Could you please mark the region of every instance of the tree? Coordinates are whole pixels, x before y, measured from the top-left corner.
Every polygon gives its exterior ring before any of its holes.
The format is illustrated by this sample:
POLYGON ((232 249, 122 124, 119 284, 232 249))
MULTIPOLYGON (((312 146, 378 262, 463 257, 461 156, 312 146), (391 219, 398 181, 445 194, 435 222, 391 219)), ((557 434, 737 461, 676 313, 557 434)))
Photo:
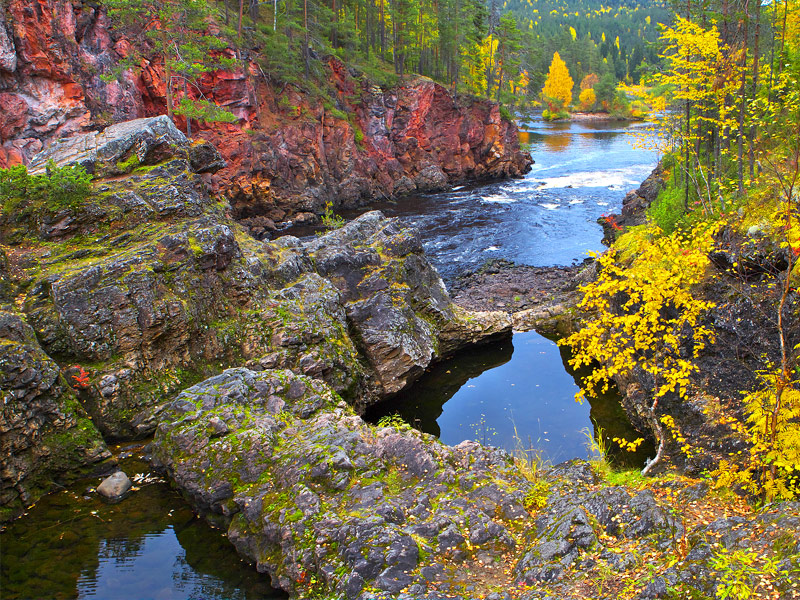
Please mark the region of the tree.
POLYGON ((585 111, 593 107, 596 101, 596 96, 594 91, 591 87, 582 91, 579 96, 579 100, 581 105, 581 109, 585 111))
POLYGON ((515 19, 511 13, 507 13, 501 17, 495 32, 497 40, 497 57, 495 62, 497 66, 498 78, 497 89, 495 98, 499 101, 504 85, 513 79, 512 73, 518 73, 520 62, 519 56, 521 35, 515 19))
POLYGON ((561 58, 558 52, 555 52, 551 63, 546 81, 542 91, 543 96, 550 106, 551 111, 557 111, 567 107, 572 102, 572 91, 574 84, 565 63, 561 58))
POLYGON ((210 9, 205 0, 105 0, 105 5, 113 24, 126 29, 127 34, 135 38, 131 53, 121 65, 123 69, 127 68, 138 69, 148 49, 163 61, 165 80, 166 112, 171 119, 175 113, 184 115, 187 119, 187 133, 191 136, 191 122, 193 118, 208 121, 235 121, 235 116, 203 98, 196 83, 197 79, 205 73, 220 68, 230 68, 237 62, 221 53, 228 45, 226 41, 216 36, 205 35, 210 9), (177 107, 174 100, 175 87, 179 85, 183 95, 177 107), (194 88, 194 93, 189 91, 189 85, 194 88))
POLYGON ((599 258, 598 279, 580 289, 584 294, 580 307, 589 315, 582 328, 559 343, 571 346, 574 353, 569 365, 577 369, 583 366, 595 367, 583 380, 584 388, 577 397, 605 392, 612 380, 639 379, 650 392, 652 400, 645 408, 645 417, 658 445, 656 457, 641 471, 645 476, 663 457, 666 439, 662 418, 658 414, 659 400, 670 392, 685 398, 691 374, 697 370, 694 360, 713 336, 711 330, 703 323, 703 316, 712 305, 695 297, 692 290, 703 278, 709 263, 708 254, 713 245, 714 226, 696 228, 689 237, 676 233, 666 236, 655 226, 648 231, 637 232, 632 243, 643 241, 638 247, 630 249, 628 258, 621 257, 619 251, 612 249, 599 258))

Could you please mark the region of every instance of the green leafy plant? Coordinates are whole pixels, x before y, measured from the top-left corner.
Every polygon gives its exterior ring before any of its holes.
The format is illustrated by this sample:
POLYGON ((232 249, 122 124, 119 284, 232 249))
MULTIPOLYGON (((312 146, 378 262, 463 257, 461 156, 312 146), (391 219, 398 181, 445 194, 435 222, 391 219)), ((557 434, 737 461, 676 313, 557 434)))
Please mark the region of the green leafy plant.
POLYGON ((395 413, 396 414, 386 415, 380 418, 377 423, 377 427, 386 427, 393 428, 399 430, 409 429, 410 426, 399 414, 395 413))
POLYGON ((58 167, 51 160, 47 165, 45 174, 31 176, 25 166, 15 166, 8 169, 0 169, 0 200, 3 204, 3 212, 11 213, 17 210, 25 210, 35 205, 43 205, 48 210, 54 212, 69 208, 74 208, 86 199, 92 190, 92 178, 81 165, 58 167))
POLYGON ((775 576, 778 572, 776 561, 768 557, 761 558, 755 551, 744 549, 735 550, 731 551, 723 547, 715 552, 711 560, 711 567, 717 571, 718 584, 716 590, 716 597, 720 600, 731 598, 735 600, 746 600, 753 597, 758 590, 759 583, 766 578, 775 576))
POLYGON ((333 212, 333 205, 331 201, 325 203, 325 210, 321 218, 322 224, 329 229, 338 229, 344 226, 346 222, 345 219, 333 212))

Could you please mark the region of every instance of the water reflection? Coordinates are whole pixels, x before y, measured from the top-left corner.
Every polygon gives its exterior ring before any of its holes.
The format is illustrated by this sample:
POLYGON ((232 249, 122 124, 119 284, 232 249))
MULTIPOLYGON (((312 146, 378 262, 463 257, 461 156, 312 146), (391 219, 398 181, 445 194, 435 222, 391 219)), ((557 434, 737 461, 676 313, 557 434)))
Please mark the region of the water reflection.
MULTIPOLYGON (((83 490, 88 483, 84 482, 75 488, 44 497, 30 510, 27 516, 12 523, 0 536, 2 559, 0 563, 0 586, 4 600, 39 598, 57 599, 76 598, 93 598, 121 600, 173 599, 244 600, 286 598, 284 594, 271 589, 268 577, 242 562, 227 539, 197 518, 182 499, 165 483, 146 485, 119 504, 105 504, 94 495, 84 499, 83 490)), ((149 471, 146 464, 129 459, 121 465, 129 473, 149 471)))
MULTIPOLYGON (((471 439, 512 450, 520 445, 534 449, 551 463, 590 455, 586 431, 596 438, 602 431, 607 443, 615 436, 631 440, 639 437, 628 421, 617 395, 613 391, 580 405, 573 399, 579 388, 579 375, 568 369, 568 352, 535 332, 515 333, 513 339, 463 352, 434 366, 408 390, 372 409, 365 417, 374 423, 383 416, 397 413, 407 422, 449 444, 471 439)), ((652 448, 641 447, 635 455, 615 452, 613 458, 620 464, 641 464, 652 448)))

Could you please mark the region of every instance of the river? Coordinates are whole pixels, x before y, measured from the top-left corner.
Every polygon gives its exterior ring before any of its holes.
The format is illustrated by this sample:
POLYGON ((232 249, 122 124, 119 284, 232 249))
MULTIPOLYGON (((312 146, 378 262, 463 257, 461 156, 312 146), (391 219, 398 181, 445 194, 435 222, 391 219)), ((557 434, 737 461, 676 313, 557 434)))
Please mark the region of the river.
MULTIPOLYGON (((241 562, 223 536, 194 517, 190 509, 164 481, 148 484, 118 505, 103 504, 95 494, 84 495, 86 481, 44 498, 2 533, 2 597, 6 600, 21 598, 69 598, 249 600, 286 597, 268 587, 265 577, 241 562)), ((630 134, 643 126, 602 123, 529 123, 521 136, 537 163, 524 179, 464 187, 447 193, 416 196, 401 202, 372 206, 419 227, 426 251, 447 282, 495 257, 535 266, 565 265, 583 260, 588 252, 601 250, 602 229, 595 221, 604 213, 619 211, 624 194, 645 179, 657 160, 652 153, 637 148, 630 134)), ((551 463, 588 454, 587 441, 596 436, 598 425, 614 435, 634 436, 615 397, 606 397, 579 406, 573 399, 580 376, 565 368, 566 352, 535 332, 516 333, 512 340, 465 352, 432 367, 412 389, 374 412, 372 419, 396 412, 412 424, 453 444, 469 438, 511 449, 522 448, 551 463)), ((138 460, 136 449, 122 450, 122 466, 130 473, 147 473, 147 465, 138 460)))

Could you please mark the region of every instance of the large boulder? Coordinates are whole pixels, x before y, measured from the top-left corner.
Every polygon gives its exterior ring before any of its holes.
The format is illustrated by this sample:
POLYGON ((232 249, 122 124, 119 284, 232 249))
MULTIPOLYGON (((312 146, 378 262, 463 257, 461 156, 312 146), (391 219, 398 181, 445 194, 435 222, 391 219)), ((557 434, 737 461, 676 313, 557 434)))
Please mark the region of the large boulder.
POLYGON ((32 158, 27 168, 32 175, 46 173, 47 165, 51 162, 57 166, 82 165, 88 173, 97 176, 113 176, 128 173, 138 166, 159 164, 169 158, 190 158, 194 172, 215 171, 226 165, 214 147, 207 143, 199 144, 194 150, 184 134, 178 130, 170 118, 165 115, 120 122, 99 132, 93 132, 60 139, 32 158))
POLYGON ((154 453, 178 488, 208 519, 223 527, 240 554, 271 576, 273 584, 301 596, 310 591, 351 598, 400 593, 404 588, 421 598, 445 578, 444 561, 463 563, 469 554, 479 553, 484 561, 497 560, 516 546, 515 538, 527 514, 522 502, 528 485, 507 453, 467 441, 453 448, 408 427, 374 427, 365 423, 324 383, 288 371, 232 369, 184 391, 165 409, 153 443, 154 453))

